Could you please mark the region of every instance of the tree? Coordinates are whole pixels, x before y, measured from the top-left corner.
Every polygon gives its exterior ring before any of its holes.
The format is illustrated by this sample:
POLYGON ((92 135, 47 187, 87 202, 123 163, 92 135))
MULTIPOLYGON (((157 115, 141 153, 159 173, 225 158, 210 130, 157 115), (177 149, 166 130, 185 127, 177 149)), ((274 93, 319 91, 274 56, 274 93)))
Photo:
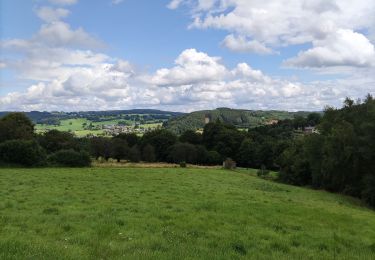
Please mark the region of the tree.
POLYGON ((191 163, 193 164, 196 163, 196 149, 194 145, 187 143, 176 143, 169 148, 168 160, 169 162, 178 163, 182 162, 191 163))
POLYGON ((161 161, 165 162, 167 161, 168 153, 168 148, 174 144, 175 144, 177 140, 177 136, 170 132, 164 129, 159 129, 145 133, 143 137, 142 136, 142 141, 143 147, 148 144, 152 145, 154 147, 157 161, 161 161))
POLYGON ((202 143, 202 134, 196 132, 192 130, 187 130, 179 137, 179 141, 182 143, 188 143, 196 145, 198 145, 202 143))
POLYGON ((208 157, 209 157, 207 149, 202 145, 197 145, 195 146, 196 154, 196 163, 202 165, 209 164, 208 157))
POLYGON ((18 165, 25 166, 43 166, 46 162, 46 154, 43 148, 39 146, 37 142, 30 140, 11 140, 0 143, 0 162, 4 164, 18 165))
POLYGON ((128 158, 131 162, 139 162, 141 159, 141 155, 140 150, 138 146, 139 145, 134 145, 134 146, 130 148, 128 158))
POLYGON ((153 146, 149 144, 148 144, 143 148, 142 155, 142 159, 147 162, 155 162, 156 158, 155 154, 155 150, 153 146))
POLYGON ((236 159, 238 163, 240 166, 249 167, 254 167, 256 163, 255 164, 256 154, 256 147, 254 142, 247 138, 248 139, 243 140, 239 149, 238 155, 237 155, 236 159))
POLYGON ((52 153, 57 151, 60 150, 78 149, 76 142, 73 135, 72 134, 68 132, 64 132, 56 130, 51 130, 41 135, 43 136, 39 136, 38 140, 40 144, 47 152, 52 153))
POLYGON ((307 120, 307 125, 311 126, 315 126, 319 124, 321 120, 321 115, 318 113, 310 113, 307 117, 306 122, 307 120))
POLYGON ((9 113, 0 119, 0 142, 3 142, 7 140, 21 139, 24 140, 30 140, 34 138, 34 126, 31 120, 23 113, 9 113))
POLYGON ((209 150, 208 155, 207 161, 209 165, 217 165, 221 164, 223 159, 221 155, 216 151, 210 151, 209 150))
POLYGON ((140 141, 140 138, 134 133, 121 133, 113 138, 118 139, 122 139, 126 141, 129 147, 133 147, 134 145, 138 145, 140 141))
POLYGON ((95 137, 90 139, 90 147, 91 155, 95 157, 97 159, 100 157, 106 158, 104 159, 107 160, 111 157, 112 150, 111 152, 112 145, 111 144, 111 140, 107 138, 101 137, 95 137))
POLYGON ((111 157, 117 160, 117 162, 120 162, 121 159, 128 159, 129 155, 129 147, 126 141, 122 139, 117 138, 113 138, 111 144, 111 157))

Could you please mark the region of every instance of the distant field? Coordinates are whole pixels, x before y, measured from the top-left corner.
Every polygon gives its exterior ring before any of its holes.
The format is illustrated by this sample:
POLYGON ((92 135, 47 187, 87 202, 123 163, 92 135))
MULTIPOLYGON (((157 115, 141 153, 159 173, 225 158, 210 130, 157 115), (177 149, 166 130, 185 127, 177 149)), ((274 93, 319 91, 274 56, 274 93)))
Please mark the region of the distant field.
POLYGON ((375 211, 364 207, 356 200, 338 195, 275 183, 257 178, 254 171, 246 170, 235 172, 218 169, 195 169, 167 168, 152 169, 132 168, 98 168, 76 169, 0 169, 0 259, 250 259, 375 259, 375 211))

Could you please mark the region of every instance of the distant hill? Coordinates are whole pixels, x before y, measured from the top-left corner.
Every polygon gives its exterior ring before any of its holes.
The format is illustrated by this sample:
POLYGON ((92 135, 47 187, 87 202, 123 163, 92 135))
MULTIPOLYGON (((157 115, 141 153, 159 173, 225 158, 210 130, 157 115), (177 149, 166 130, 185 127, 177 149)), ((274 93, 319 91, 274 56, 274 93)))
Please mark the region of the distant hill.
MULTIPOLYGON (((184 115, 184 113, 178 112, 165 111, 150 109, 134 109, 130 110, 121 110, 99 111, 92 111, 70 112, 41 112, 37 111, 25 112, 26 115, 35 123, 48 124, 52 124, 57 121, 65 119, 84 118, 95 121, 100 121, 101 118, 114 118, 121 119, 125 115, 142 115, 146 116, 148 115, 154 119, 161 119, 165 120, 169 119, 173 117, 184 115)), ((11 111, 0 112, 0 118, 7 114, 11 111)))
POLYGON ((306 116, 311 112, 298 112, 276 111, 258 111, 224 108, 218 108, 214 110, 208 110, 198 111, 176 117, 172 118, 165 123, 164 122, 164 127, 173 132, 179 134, 187 130, 196 130, 204 127, 206 120, 212 122, 217 120, 234 125, 239 128, 250 128, 272 123, 278 120, 291 119, 298 115, 301 116, 306 116))

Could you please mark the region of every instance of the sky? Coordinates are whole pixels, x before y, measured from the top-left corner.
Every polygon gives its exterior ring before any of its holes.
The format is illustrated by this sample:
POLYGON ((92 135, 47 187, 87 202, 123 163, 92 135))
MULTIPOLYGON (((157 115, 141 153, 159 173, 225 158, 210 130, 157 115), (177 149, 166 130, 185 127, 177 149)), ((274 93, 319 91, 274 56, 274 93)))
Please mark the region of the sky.
POLYGON ((353 99, 363 98, 369 93, 375 96, 375 0, 141 0, 0 0, 0 111, 75 111, 149 108, 187 112, 224 107, 258 110, 320 111, 327 106, 340 107, 347 96, 353 99))

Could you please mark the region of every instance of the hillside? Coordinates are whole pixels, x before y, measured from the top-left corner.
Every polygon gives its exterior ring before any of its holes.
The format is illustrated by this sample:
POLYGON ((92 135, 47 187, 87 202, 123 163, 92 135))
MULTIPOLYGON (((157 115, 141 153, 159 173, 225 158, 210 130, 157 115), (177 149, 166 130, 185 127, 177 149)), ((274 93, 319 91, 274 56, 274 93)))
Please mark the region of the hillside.
MULTIPOLYGON (((25 112, 25 113, 34 123, 39 124, 52 124, 61 120, 83 118, 93 121, 97 120, 118 119, 125 119, 126 116, 138 115, 147 116, 154 119, 161 119, 165 120, 174 117, 183 115, 185 113, 177 112, 165 111, 150 109, 134 109, 130 110, 119 110, 97 111, 89 111, 67 112, 41 112, 37 111, 25 112)), ((0 112, 0 118, 5 115, 11 112, 8 111, 0 112)))
POLYGON ((277 120, 292 119, 297 115, 306 116, 309 112, 298 112, 276 111, 259 111, 247 110, 224 108, 218 108, 214 110, 208 110, 198 111, 176 117, 170 119, 164 125, 167 129, 175 133, 179 134, 187 130, 196 130, 204 127, 206 116, 212 122, 218 119, 223 122, 234 125, 239 128, 249 128, 267 124, 271 122, 271 120, 277 120))
POLYGON ((334 194, 274 183, 254 177, 255 171, 228 171, 216 169, 150 169, 92 168, 80 169, 63 168, 59 169, 0 169, 0 259, 250 259, 375 259, 375 212, 362 206, 357 200, 334 194))

